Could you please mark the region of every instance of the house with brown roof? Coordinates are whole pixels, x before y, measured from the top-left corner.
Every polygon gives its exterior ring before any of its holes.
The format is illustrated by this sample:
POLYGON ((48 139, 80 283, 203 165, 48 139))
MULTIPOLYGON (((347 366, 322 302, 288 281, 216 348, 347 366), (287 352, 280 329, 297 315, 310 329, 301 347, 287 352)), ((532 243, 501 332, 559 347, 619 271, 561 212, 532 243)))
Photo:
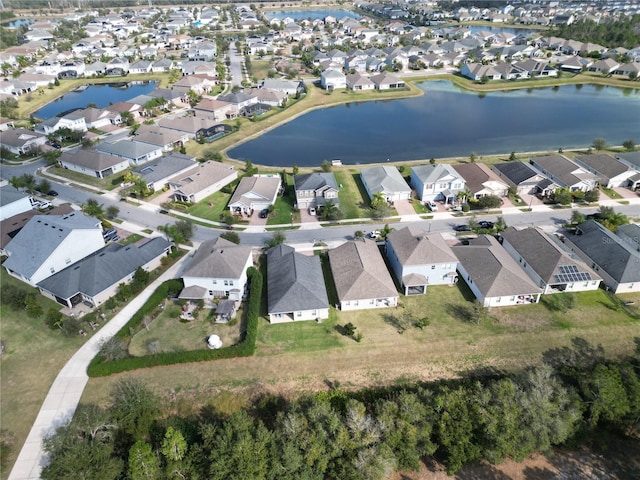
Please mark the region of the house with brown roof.
POLYGON ((386 238, 385 250, 388 262, 398 282, 402 286, 404 295, 425 294, 429 285, 453 285, 457 280, 457 259, 441 234, 436 233, 430 234, 412 227, 406 227, 399 230, 392 231, 386 238))
POLYGON ((277 175, 257 175, 242 178, 235 190, 228 204, 229 208, 232 213, 242 213, 250 215, 253 210, 262 210, 268 208, 275 203, 277 196, 280 192, 281 188, 281 176, 277 175))
POLYGON ((344 311, 351 310, 393 307, 397 306, 399 296, 395 286, 376 243, 370 239, 361 238, 349 241, 328 252, 330 265, 339 302, 340 309, 344 311))
POLYGON ((242 300, 246 292, 247 280, 247 269, 253 265, 252 247, 238 245, 218 236, 217 238, 211 240, 203 241, 187 265, 182 275, 184 288, 179 297, 193 299, 216 298, 228 298, 232 300, 242 300))
POLYGON ((597 290, 602 279, 597 273, 578 257, 569 251, 560 240, 554 240, 540 229, 533 227, 519 229, 509 227, 500 234, 502 245, 512 258, 520 264, 532 281, 543 289, 543 294, 597 290))
POLYGON ((218 191, 223 187, 237 178, 237 171, 231 166, 217 162, 209 161, 195 166, 186 172, 176 177, 172 178, 169 182, 169 186, 173 193, 172 195, 175 200, 185 202, 196 203, 218 191))
POLYGON ((234 106, 230 103, 218 100, 212 97, 204 96, 200 102, 193 107, 196 117, 199 117, 215 121, 222 121, 232 116, 232 111, 234 110, 234 106))
POLYGON ((499 243, 494 237, 487 235, 481 235, 476 238, 470 240, 468 245, 455 246, 451 249, 459 261, 458 267, 459 277, 465 281, 479 302, 486 307, 496 307, 522 304, 537 303, 543 290, 534 283, 520 266, 499 243))
POLYGON ((186 133, 175 130, 169 129, 156 125, 141 125, 137 130, 134 139, 138 142, 161 147, 164 152, 172 151, 176 147, 181 146, 190 139, 186 133))
POLYGON ((502 197, 507 195, 509 186, 505 183, 498 180, 492 179, 483 166, 472 163, 467 164, 457 164, 452 166, 464 180, 466 185, 466 189, 470 191, 473 198, 478 199, 484 196, 493 196, 502 197))

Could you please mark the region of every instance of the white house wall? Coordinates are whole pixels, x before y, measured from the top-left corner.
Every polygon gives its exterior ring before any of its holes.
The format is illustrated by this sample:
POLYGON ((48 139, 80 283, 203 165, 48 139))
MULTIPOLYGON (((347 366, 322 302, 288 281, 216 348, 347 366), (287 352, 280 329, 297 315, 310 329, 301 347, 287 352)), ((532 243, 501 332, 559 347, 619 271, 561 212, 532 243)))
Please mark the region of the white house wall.
POLYGON ((329 308, 325 308, 321 309, 315 309, 291 312, 283 313, 269 313, 269 322, 273 324, 282 323, 289 323, 297 321, 304 321, 315 320, 318 318, 325 319, 329 318, 329 308))
POLYGON ((345 311, 356 310, 380 308, 388 308, 397 306, 398 296, 388 297, 364 299, 345 301, 341 301, 340 306, 341 310, 345 311))
POLYGON ((1 221, 24 212, 30 211, 32 208, 31 202, 28 196, 25 197, 5 205, 0 205, 0 221, 1 221))

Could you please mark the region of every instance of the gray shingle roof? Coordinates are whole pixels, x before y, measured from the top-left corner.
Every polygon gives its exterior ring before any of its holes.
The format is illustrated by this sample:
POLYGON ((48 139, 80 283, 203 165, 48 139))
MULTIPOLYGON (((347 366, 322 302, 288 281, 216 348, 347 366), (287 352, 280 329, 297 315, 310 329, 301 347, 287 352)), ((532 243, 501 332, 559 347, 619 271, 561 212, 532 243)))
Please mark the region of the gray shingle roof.
POLYGON ((492 236, 482 235, 470 241, 469 245, 452 247, 453 252, 484 297, 495 297, 532 294, 541 293, 541 289, 531 281, 527 274, 499 243, 492 236))
POLYGON ((361 177, 369 188, 369 191, 373 193, 383 192, 387 193, 410 192, 410 188, 396 167, 390 166, 380 166, 376 167, 366 168, 361 170, 361 177))
POLYGON ((314 173, 295 175, 294 178, 295 191, 308 190, 316 190, 326 185, 338 191, 338 187, 333 173, 322 173, 316 172, 314 173))
POLYGON ((105 154, 100 153, 94 150, 81 148, 73 152, 69 151, 63 152, 59 159, 59 161, 88 168, 99 172, 124 162, 126 159, 105 154))
POLYGON ((275 197, 280 187, 281 182, 280 177, 263 177, 254 176, 250 177, 243 177, 240 181, 229 201, 229 206, 238 203, 248 206, 253 202, 257 200, 267 201, 271 202, 275 197))
POLYGON ((589 273, 593 280, 600 279, 598 275, 582 261, 572 256, 567 252, 563 250, 550 239, 540 229, 534 228, 527 228, 518 230, 513 227, 509 227, 504 231, 501 234, 514 248, 523 259, 546 283, 565 283, 563 282, 557 282, 553 275, 563 274, 559 267, 562 266, 575 266, 579 272, 589 273))
POLYGON ((640 253, 633 249, 630 242, 624 240, 595 221, 589 220, 579 226, 580 235, 567 236, 567 239, 577 247, 611 277, 619 283, 640 282, 640 253))
POLYGON ((268 313, 272 314, 277 313, 285 313, 305 310, 324 309, 329 307, 325 284, 319 257, 314 255, 309 256, 295 252, 292 247, 282 244, 268 250, 267 257, 268 313))
POLYGON ((16 190, 13 186, 9 185, 10 184, 0 187, 0 205, 4 206, 20 200, 24 198, 31 196, 22 191, 16 190))
POLYGON ((75 212, 70 214, 57 216, 47 215, 37 215, 32 218, 7 246, 6 250, 11 254, 3 264, 6 268, 19 273, 28 278, 40 268, 43 263, 58 247, 72 231, 83 229, 90 230, 101 229, 100 221, 92 217, 75 212))
POLYGON ((433 165, 419 165, 412 168, 412 173, 425 184, 432 183, 436 183, 441 179, 451 176, 455 178, 462 178, 451 165, 445 164, 435 164, 433 165))
POLYGON ((575 173, 578 169, 583 170, 579 166, 572 161, 562 155, 551 155, 536 157, 531 157, 530 162, 565 184, 562 186, 572 186, 584 180, 596 178, 593 174, 587 172, 581 173, 575 173))
POLYGON ((345 301, 399 296, 376 243, 367 239, 359 239, 353 241, 349 241, 336 248, 329 251, 329 259, 336 289, 340 301, 345 301))
POLYGON ((579 155, 574 158, 576 162, 581 163, 597 172, 608 179, 611 179, 631 169, 610 155, 604 154, 588 154, 586 155, 579 155))
POLYGON ((96 149, 100 152, 107 154, 116 155, 130 159, 136 159, 157 151, 161 148, 158 146, 131 140, 122 140, 114 143, 106 142, 102 142, 97 145, 96 149))
POLYGON ((92 297, 119 283, 125 278, 135 272, 137 268, 157 257, 169 249, 170 244, 165 238, 155 237, 140 246, 132 245, 124 246, 116 243, 112 243, 73 265, 40 282, 38 286, 51 293, 63 299, 68 299, 80 292, 92 297))
POLYGON ((438 263, 457 263, 457 259, 449 246, 441 235, 436 233, 432 234, 428 234, 411 227, 407 227, 391 232, 387 237, 387 243, 391 244, 400 262, 403 266, 414 265, 424 265, 438 263))
POLYGON ((223 278, 236 279, 241 277, 248 259, 251 255, 252 250, 251 247, 238 245, 223 238, 219 237, 215 239, 203 242, 198 249, 185 270, 183 276, 191 277, 210 278, 223 278))
POLYGON ((504 177, 512 182, 513 184, 518 185, 539 174, 528 164, 524 162, 510 162, 508 163, 497 164, 492 167, 499 172, 504 177))
POLYGON ((187 168, 196 166, 195 158, 187 155, 174 152, 168 155, 163 156, 134 169, 134 172, 140 175, 148 183, 156 182, 170 177, 187 168))

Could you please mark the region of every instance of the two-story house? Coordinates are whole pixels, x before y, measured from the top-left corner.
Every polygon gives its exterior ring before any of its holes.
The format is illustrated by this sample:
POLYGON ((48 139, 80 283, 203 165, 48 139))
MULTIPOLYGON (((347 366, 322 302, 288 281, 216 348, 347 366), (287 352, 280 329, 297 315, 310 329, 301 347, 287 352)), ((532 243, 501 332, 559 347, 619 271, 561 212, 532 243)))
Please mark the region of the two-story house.
POLYGON ((428 165, 420 165, 412 168, 411 181, 411 185, 415 190, 418 198, 424 202, 431 201, 442 201, 446 203, 454 203, 458 193, 465 190, 466 186, 464 178, 450 165, 444 164, 432 164, 428 165))
POLYGON ((314 172, 314 173, 294 175, 294 184, 297 207, 298 209, 317 208, 324 206, 327 200, 331 200, 335 205, 339 205, 338 191, 338 187, 333 173, 327 172, 314 172))

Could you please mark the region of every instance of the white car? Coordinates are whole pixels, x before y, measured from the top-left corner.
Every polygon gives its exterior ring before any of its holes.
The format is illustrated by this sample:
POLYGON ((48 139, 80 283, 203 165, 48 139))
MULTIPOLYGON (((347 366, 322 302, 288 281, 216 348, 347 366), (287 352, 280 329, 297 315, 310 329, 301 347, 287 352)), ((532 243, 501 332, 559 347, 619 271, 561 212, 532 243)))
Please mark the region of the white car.
POLYGON ((309 211, 308 209, 310 215, 315 216, 316 214, 316 208, 312 207, 309 207, 309 211))
POLYGON ((425 204, 429 207, 431 211, 437 211, 437 209, 438 207, 436 202, 432 201, 426 201, 425 204))
POLYGON ((372 239, 377 239, 381 237, 381 233, 379 231, 375 230, 368 233, 368 237, 372 239))

